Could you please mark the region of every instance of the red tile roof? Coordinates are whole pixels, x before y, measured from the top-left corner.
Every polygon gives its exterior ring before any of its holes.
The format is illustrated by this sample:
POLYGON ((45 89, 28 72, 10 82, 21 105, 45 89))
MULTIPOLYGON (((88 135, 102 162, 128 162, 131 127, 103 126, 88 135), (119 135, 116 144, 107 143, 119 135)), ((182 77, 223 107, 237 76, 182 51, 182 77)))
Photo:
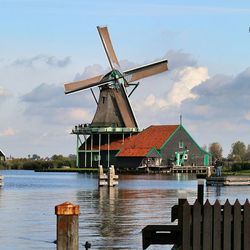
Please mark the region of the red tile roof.
POLYGON ((154 147, 154 148, 159 149, 174 132, 178 127, 180 125, 152 125, 140 133, 129 138, 125 141, 120 151, 117 156, 119 157, 144 156, 154 147))
MULTIPOLYGON (((142 157, 147 155, 152 148, 160 149, 160 148, 173 133, 177 129, 179 125, 152 125, 141 132, 130 137, 125 138, 125 140, 119 139, 110 143, 109 148, 110 151, 121 150, 117 155, 119 157, 142 157)), ((108 143, 100 146, 100 150, 108 150, 108 143)), ((99 145, 93 145, 93 150, 99 150, 99 145)), ((90 147, 88 144, 88 150, 90 147)))

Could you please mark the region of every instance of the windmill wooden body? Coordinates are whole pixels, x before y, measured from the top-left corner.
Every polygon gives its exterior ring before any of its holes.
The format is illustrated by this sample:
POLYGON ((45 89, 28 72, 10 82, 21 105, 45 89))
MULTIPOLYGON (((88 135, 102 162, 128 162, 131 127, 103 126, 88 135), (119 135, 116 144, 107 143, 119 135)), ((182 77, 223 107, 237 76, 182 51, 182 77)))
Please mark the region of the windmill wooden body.
POLYGON ((113 141, 124 139, 134 133, 138 133, 139 131, 138 125, 132 108, 129 99, 129 97, 134 91, 138 85, 138 80, 163 72, 167 70, 167 60, 163 60, 159 61, 139 67, 131 69, 125 71, 121 71, 119 63, 113 48, 107 27, 102 27, 98 26, 97 28, 103 45, 111 68, 110 72, 104 75, 100 75, 87 79, 65 84, 65 93, 68 94, 86 89, 90 89, 94 87, 99 87, 100 92, 98 101, 97 102, 97 109, 91 124, 85 124, 75 127, 72 132, 77 135, 77 166, 91 167, 96 166, 101 164, 107 167, 109 167, 111 163, 114 164, 113 160, 114 156, 110 154, 109 144, 113 141), (133 87, 132 91, 127 95, 127 87, 133 87), (84 136, 84 141, 80 138, 84 136))

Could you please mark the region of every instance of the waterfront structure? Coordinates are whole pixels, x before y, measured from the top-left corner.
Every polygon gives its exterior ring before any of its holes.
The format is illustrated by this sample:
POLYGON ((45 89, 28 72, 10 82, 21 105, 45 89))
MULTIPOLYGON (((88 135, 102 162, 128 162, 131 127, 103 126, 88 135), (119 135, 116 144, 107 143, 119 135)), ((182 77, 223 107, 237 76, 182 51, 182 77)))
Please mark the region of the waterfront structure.
MULTIPOLYGON (((112 142, 109 138, 109 134, 101 134, 100 128, 95 134, 92 133, 84 142, 77 147, 78 163, 80 167, 96 167, 100 165, 106 166, 113 165, 117 168, 124 169, 134 169, 140 167, 163 166, 169 166, 173 165, 178 166, 209 166, 211 163, 211 158, 210 154, 200 147, 186 130, 182 124, 178 125, 153 125, 142 131, 130 131, 130 135, 122 133, 125 131, 117 131, 117 129, 112 130, 107 128, 106 131, 112 133, 112 142)), ((93 131, 93 128, 89 130, 93 131)))
POLYGON ((5 161, 5 157, 4 153, 0 150, 0 162, 1 162, 5 161))
POLYGON ((139 85, 139 80, 168 70, 167 61, 166 59, 128 70, 122 71, 115 53, 109 34, 107 27, 102 27, 98 26, 97 28, 111 68, 111 71, 106 74, 97 76, 87 79, 65 84, 65 94, 68 94, 86 89, 90 89, 97 104, 97 109, 91 124, 81 124, 75 127, 72 131, 72 133, 77 135, 77 167, 95 167, 102 165, 109 167, 115 156, 111 153, 114 151, 110 147, 111 143, 115 143, 120 140, 123 143, 125 139, 141 131, 138 127, 129 99, 131 95, 139 85), (98 101, 92 89, 94 87, 98 87, 100 91, 98 101))
POLYGON ((127 138, 138 133, 141 130, 138 128, 114 127, 94 127, 89 124, 77 125, 71 132, 77 136, 77 142, 76 153, 77 157, 76 162, 77 167, 94 167, 96 168, 101 165, 106 168, 112 165, 115 165, 115 156, 118 151, 127 138))
POLYGON ((211 161, 210 154, 201 148, 187 131, 182 124, 178 125, 152 125, 137 135, 133 136, 125 142, 116 156, 116 162, 117 166, 127 168, 143 166, 147 167, 150 166, 169 166, 173 165, 180 166, 209 166, 211 161))

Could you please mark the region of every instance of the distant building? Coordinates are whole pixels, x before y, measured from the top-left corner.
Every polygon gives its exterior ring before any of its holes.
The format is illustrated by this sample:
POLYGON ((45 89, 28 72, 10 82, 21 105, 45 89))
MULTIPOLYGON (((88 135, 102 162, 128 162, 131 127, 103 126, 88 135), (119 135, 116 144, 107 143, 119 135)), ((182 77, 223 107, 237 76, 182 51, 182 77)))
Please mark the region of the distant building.
POLYGON ((136 168, 141 166, 160 165, 164 166, 172 164, 179 166, 186 165, 209 166, 211 163, 211 158, 210 154, 200 147, 182 125, 152 125, 141 132, 132 134, 131 136, 125 137, 119 136, 108 143, 106 139, 104 143, 98 143, 98 141, 92 138, 92 144, 91 143, 91 138, 87 138, 87 144, 83 143, 79 148, 78 153, 80 167, 89 166, 92 159, 92 166, 97 167, 99 163, 105 167, 109 165, 115 165, 116 168, 136 168), (93 145, 90 149, 89 145, 93 145))
POLYGON ((5 161, 5 156, 1 150, 0 151, 0 162, 3 161, 5 161))

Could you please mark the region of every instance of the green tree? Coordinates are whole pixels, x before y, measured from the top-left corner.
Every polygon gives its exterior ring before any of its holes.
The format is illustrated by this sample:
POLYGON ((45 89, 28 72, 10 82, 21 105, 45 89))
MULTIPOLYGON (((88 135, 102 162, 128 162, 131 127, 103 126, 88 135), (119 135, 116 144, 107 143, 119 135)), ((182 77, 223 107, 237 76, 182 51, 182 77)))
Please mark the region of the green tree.
POLYGON ((243 159, 245 161, 250 161, 250 146, 249 143, 246 149, 246 152, 243 159))
POLYGON ((231 145, 231 151, 228 157, 230 159, 234 161, 240 161, 244 160, 244 157, 246 153, 246 146, 243 142, 239 141, 236 142, 231 145))
POLYGON ((64 160, 64 156, 60 154, 61 155, 56 155, 56 154, 52 156, 51 159, 55 161, 60 161, 64 160))
POLYGON ((223 150, 221 145, 219 144, 221 143, 215 142, 214 142, 210 144, 209 147, 209 151, 212 155, 212 159, 213 161, 217 159, 221 159, 222 157, 223 150))
POLYGON ((34 160, 39 160, 41 157, 39 155, 35 154, 33 154, 31 159, 34 160))

